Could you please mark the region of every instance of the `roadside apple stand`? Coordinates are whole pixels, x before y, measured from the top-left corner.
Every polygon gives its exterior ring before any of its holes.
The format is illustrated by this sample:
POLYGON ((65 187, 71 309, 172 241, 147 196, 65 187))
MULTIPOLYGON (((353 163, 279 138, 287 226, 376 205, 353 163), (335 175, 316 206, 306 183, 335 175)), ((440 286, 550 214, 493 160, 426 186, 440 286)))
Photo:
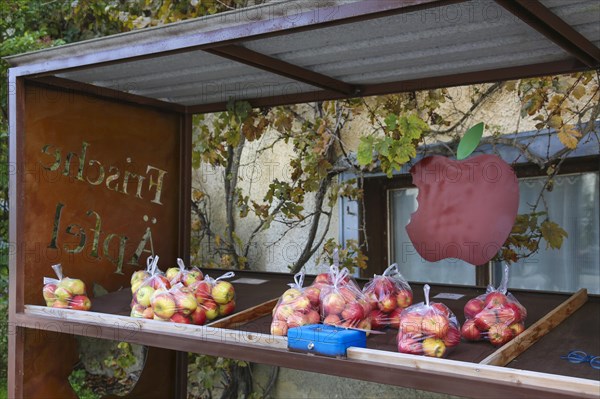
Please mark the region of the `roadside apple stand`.
MULTIPOLYGON (((191 115, 224 110, 229 99, 246 100, 256 107, 381 94, 587 70, 600 67, 599 30, 594 0, 565 5, 555 1, 365 1, 340 1, 275 3, 145 30, 9 57, 10 159, 17 172, 10 175, 10 241, 17 244, 10 258, 9 397, 74 397, 66 379, 78 357, 74 336, 87 336, 142 344, 151 346, 146 367, 131 397, 186 397, 186 352, 208 354, 468 397, 599 397, 599 373, 590 367, 566 368, 560 357, 583 342, 592 342, 593 353, 599 354, 600 300, 582 289, 572 295, 521 291, 517 296, 529 311, 527 331, 497 351, 489 345, 460 345, 446 360, 398 353, 393 334, 369 337, 366 348, 350 348, 345 358, 323 357, 288 351, 286 338, 269 335, 270 312, 290 278, 288 274, 239 272, 236 277, 262 281, 259 287, 234 281, 238 302, 236 313, 207 326, 190 326, 129 317, 129 279, 152 251, 170 262, 189 253, 191 178, 191 115), (60 261, 70 276, 102 285, 112 293, 96 299, 90 312, 44 307, 41 293, 43 276, 52 276, 50 266, 60 261)), ((459 316, 467 299, 485 292, 482 287, 434 286, 431 293, 460 293, 466 297, 447 304, 459 316)), ((416 302, 422 300, 422 285, 412 284, 416 302)))

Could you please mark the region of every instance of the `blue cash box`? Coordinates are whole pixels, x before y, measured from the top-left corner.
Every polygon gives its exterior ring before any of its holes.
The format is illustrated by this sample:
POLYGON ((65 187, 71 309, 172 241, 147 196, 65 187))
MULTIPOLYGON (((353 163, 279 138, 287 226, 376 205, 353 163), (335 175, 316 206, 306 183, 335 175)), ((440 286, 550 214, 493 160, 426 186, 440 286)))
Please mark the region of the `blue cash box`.
POLYGON ((327 325, 319 324, 315 324, 292 328, 288 330, 288 348, 293 350, 330 356, 345 356, 348 347, 366 347, 366 332, 362 331, 327 325))

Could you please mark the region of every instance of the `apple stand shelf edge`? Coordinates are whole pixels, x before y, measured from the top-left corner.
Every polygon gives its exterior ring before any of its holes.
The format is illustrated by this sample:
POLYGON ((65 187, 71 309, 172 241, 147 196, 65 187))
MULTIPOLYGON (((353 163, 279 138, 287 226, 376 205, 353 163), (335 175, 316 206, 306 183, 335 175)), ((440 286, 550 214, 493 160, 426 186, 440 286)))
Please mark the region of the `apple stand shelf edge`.
MULTIPOLYGON (((453 35, 409 17, 439 11, 456 3, 479 8, 479 2, 428 0, 393 2, 383 0, 329 1, 308 5, 302 2, 268 4, 252 8, 253 18, 247 18, 246 9, 6 58, 9 65, 9 158, 16 171, 9 179, 9 240, 17 247, 9 256, 9 322, 14 331, 9 336, 9 397, 75 397, 66 380, 78 358, 75 336, 88 336, 149 345, 148 363, 131 397, 186 398, 188 351, 464 396, 594 397, 600 388, 598 379, 560 375, 564 365, 558 359, 549 373, 519 369, 519 363, 531 365, 527 355, 555 345, 563 333, 600 308, 599 299, 579 293, 572 298, 560 294, 522 293, 539 306, 536 323, 522 340, 498 351, 476 346, 454 354, 455 359, 429 359, 390 352, 390 336, 371 339, 367 349, 351 348, 344 360, 288 352, 286 339, 264 334, 272 305, 291 276, 283 274, 260 274, 269 288, 255 294, 240 292, 245 302, 237 313, 204 327, 190 327, 129 318, 122 313, 130 303, 120 288, 128 287, 130 275, 153 250, 165 259, 190 261, 192 114, 225 110, 230 96, 260 107, 375 95, 597 69, 600 65, 600 49, 589 38, 575 30, 576 18, 595 0, 584 0, 570 7, 573 16, 548 1, 490 3, 512 14, 504 27, 493 32, 497 39, 517 33, 523 49, 493 46, 479 58, 470 53, 456 62, 472 69, 443 64, 433 77, 420 59, 406 59, 419 73, 407 81, 399 65, 378 64, 375 78, 367 81, 360 72, 343 82, 334 71, 357 61, 352 45, 359 39, 373 43, 373 64, 381 57, 396 56, 404 61, 408 52, 381 44, 382 36, 403 42, 407 34, 423 37, 423 29, 438 38, 465 45, 461 29, 492 29, 479 13, 453 35), (91 313, 42 307, 41 286, 52 264, 61 262, 67 275, 100 284, 110 292, 105 298, 94 298, 91 313), (267 93, 248 92, 242 88, 212 92, 214 81, 232 79, 245 75, 259 86, 274 87, 267 93), (315 70, 306 55, 314 44, 331 54, 330 69, 315 70), (292 42, 295 46, 293 63, 277 58, 292 42), (198 69, 199 63, 214 72, 185 77, 176 73, 198 69), (133 90, 113 83, 116 76, 126 82, 137 82, 133 90), (527 47, 530 43, 548 49, 544 57, 527 47), (170 95, 152 96, 155 83, 170 95), (158 387, 153 382, 160 379, 168 382, 158 387), (189 93, 190 87, 207 89, 189 93), (326 43, 323 38, 333 38, 336 43, 326 43), (509 368, 490 365, 509 363, 509 368), (182 78, 186 85, 172 82, 182 78)), ((481 292, 481 287, 445 287, 445 291, 481 292)), ((414 42, 419 49, 427 43, 414 42)))

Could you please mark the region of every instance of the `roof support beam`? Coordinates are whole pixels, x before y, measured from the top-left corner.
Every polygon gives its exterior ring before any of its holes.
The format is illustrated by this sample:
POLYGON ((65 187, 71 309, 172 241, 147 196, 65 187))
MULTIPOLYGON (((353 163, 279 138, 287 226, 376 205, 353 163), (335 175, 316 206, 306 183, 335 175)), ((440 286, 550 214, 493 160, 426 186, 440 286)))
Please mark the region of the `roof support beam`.
POLYGON ((600 49, 572 27, 537 0, 496 0, 497 3, 516 16, 582 62, 591 68, 599 67, 600 63, 600 49))
POLYGON ((344 82, 275 58, 254 51, 238 45, 228 45, 206 50, 206 52, 248 65, 298 81, 303 82, 327 90, 331 90, 348 95, 357 95, 359 92, 359 88, 344 82))
MULTIPOLYGON (((591 69, 576 59, 569 60, 479 71, 436 77, 368 85, 362 88, 361 96, 370 96, 424 90, 463 85, 476 84, 531 77, 576 72, 591 69)), ((264 107, 340 99, 348 98, 341 93, 329 90, 310 92, 259 98, 249 100, 253 107, 264 107)), ((207 113, 223 111, 227 106, 226 102, 192 105, 187 107, 188 113, 207 113)))

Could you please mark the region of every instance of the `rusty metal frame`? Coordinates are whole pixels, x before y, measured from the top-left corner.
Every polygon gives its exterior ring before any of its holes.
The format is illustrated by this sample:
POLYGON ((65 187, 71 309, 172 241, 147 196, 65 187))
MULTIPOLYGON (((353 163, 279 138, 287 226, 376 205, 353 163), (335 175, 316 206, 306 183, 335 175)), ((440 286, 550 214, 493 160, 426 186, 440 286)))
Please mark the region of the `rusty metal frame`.
MULTIPOLYGON (((364 96, 477 83, 580 71, 600 67, 600 49, 537 1, 518 1, 496 0, 499 4, 543 34, 574 57, 565 61, 471 72, 439 77, 356 87, 340 81, 241 47, 241 42, 350 23, 463 2, 464 0, 362 0, 354 3, 300 13, 293 21, 285 17, 247 23, 231 28, 216 29, 201 35, 174 37, 160 43, 151 43, 97 53, 87 57, 80 56, 14 67, 9 70, 9 157, 12 167, 9 182, 9 198, 11 205, 9 220, 9 242, 21 243, 23 186, 19 182, 23 143, 24 87, 26 78, 40 83, 128 103, 133 103, 180 113, 182 117, 180 152, 180 248, 184 254, 189 252, 191 158, 191 114, 226 110, 226 103, 185 106, 56 77, 57 73, 157 57, 195 50, 203 50, 319 87, 324 90, 291 95, 254 99, 250 103, 257 107, 345 98, 357 95, 364 96)), ((317 366, 305 356, 274 349, 256 348, 243 344, 229 344, 215 345, 210 342, 183 341, 170 335, 140 333, 132 342, 180 350, 232 357, 307 370, 385 383, 470 396, 506 392, 506 386, 485 384, 470 378, 444 375, 440 376, 414 369, 370 365, 367 369, 362 362, 334 359, 321 359, 317 366), (443 383, 431 385, 432 377, 443 383), (398 379, 397 372, 411 377, 398 379)), ((23 333, 26 328, 42 328, 40 323, 51 322, 69 328, 86 326, 72 321, 42 318, 24 313, 23 272, 18 263, 20 255, 13 250, 9 258, 9 323, 13 327, 9 336, 9 371, 8 388, 11 396, 22 397, 23 353, 23 333)), ((545 397, 552 397, 552 391, 513 386, 511 392, 524 395, 538 394, 545 397)), ((119 333, 118 327, 100 326, 105 338, 112 338, 119 333)), ((185 370, 182 358, 179 354, 179 385, 183 383, 185 370)), ((174 396, 183 397, 181 386, 174 396)))

